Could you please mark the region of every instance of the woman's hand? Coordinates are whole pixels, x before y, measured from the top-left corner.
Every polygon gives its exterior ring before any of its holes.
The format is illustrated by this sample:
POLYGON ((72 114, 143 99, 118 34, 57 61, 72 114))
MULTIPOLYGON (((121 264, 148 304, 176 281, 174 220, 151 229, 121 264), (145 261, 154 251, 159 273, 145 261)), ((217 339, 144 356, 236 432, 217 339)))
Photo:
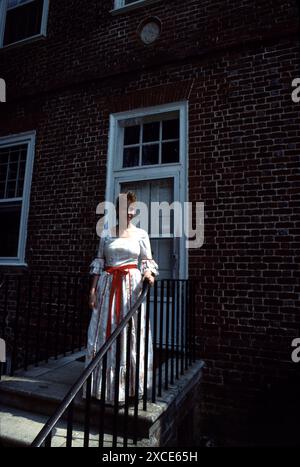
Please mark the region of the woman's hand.
POLYGON ((96 307, 97 303, 95 290, 91 290, 89 296, 89 306, 91 309, 96 307))
POLYGON ((150 286, 153 286, 155 281, 155 279, 151 272, 149 271, 147 271, 144 273, 143 280, 147 280, 149 282, 150 286))

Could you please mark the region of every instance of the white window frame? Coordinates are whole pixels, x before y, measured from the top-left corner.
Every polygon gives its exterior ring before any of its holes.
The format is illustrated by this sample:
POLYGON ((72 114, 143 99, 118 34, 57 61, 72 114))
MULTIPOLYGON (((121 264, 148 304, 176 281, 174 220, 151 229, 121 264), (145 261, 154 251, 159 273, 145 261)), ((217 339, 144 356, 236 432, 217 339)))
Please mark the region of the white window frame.
MULTIPOLYGON (((49 6, 49 0, 44 0, 42 17, 41 24, 41 28, 40 33, 18 41, 11 43, 12 44, 3 45, 5 31, 7 8, 8 10, 8 0, 0 0, 0 48, 4 48, 13 47, 17 45, 20 45, 24 43, 31 42, 42 37, 46 37, 47 33, 47 29, 49 6)), ((34 0, 29 0, 13 8, 18 8, 24 5, 33 1, 34 0)))
POLYGON ((7 202, 22 201, 20 224, 18 249, 18 253, 17 257, 0 257, 0 266, 28 266, 25 260, 25 252, 27 236, 27 230, 31 187, 33 167, 35 148, 36 131, 32 131, 0 138, 0 148, 9 147, 22 144, 27 144, 27 153, 23 191, 23 196, 19 198, 14 198, 2 200, 0 198, 0 205, 7 202))
MULTIPOLYGON (((145 179, 159 179, 172 178, 174 182, 174 201, 179 201, 183 207, 188 200, 188 101, 182 101, 173 103, 121 112, 110 115, 110 125, 108 149, 108 156, 106 180, 106 200, 113 203, 115 202, 115 195, 119 192, 119 188, 122 183, 139 181, 145 179), (159 117, 163 114, 174 112, 178 111, 180 126, 180 155, 179 162, 174 163, 151 165, 145 165, 136 167, 124 168, 116 163, 116 159, 121 157, 120 147, 122 147, 122 137, 123 133, 120 124, 120 120, 146 117, 150 115, 159 117)), ((188 276, 188 256, 186 246, 186 240, 184 236, 179 239, 180 256, 179 269, 179 277, 186 280, 188 276)))
POLYGON ((125 0, 114 0, 114 9, 110 11, 113 14, 121 13, 145 6, 162 1, 163 0, 137 0, 131 3, 127 4, 125 4, 125 0))

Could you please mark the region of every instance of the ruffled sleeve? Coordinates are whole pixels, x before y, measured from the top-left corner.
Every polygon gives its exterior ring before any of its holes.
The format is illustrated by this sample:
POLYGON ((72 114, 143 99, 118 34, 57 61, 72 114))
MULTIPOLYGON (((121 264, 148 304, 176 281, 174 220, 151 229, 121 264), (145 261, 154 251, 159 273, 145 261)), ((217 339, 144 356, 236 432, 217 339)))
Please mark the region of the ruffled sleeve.
POLYGON ((140 255, 139 259, 140 263, 140 270, 143 276, 145 272, 149 270, 153 275, 158 276, 159 274, 159 269, 158 265, 153 258, 152 255, 150 240, 147 232, 143 230, 143 232, 140 239, 140 255))
POLYGON ((103 230, 100 236, 99 242, 98 251, 94 259, 93 260, 90 264, 89 269, 89 274, 92 275, 94 274, 99 275, 101 274, 103 270, 105 265, 104 248, 105 243, 106 239, 108 236, 108 232, 107 230, 103 230))

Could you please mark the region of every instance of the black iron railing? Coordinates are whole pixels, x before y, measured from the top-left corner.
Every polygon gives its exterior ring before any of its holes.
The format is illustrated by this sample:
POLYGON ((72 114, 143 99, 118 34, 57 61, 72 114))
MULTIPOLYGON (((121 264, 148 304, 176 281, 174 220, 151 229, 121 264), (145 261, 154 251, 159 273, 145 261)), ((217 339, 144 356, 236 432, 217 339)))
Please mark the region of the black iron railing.
MULTIPOLYGON (((74 424, 75 397, 79 395, 85 384, 86 392, 84 407, 83 447, 88 447, 90 442, 91 424, 91 392, 93 371, 102 363, 101 393, 99 419, 97 433, 97 445, 102 448, 104 444, 104 423, 106 407, 105 400, 107 376, 107 351, 116 343, 115 380, 111 447, 117 446, 118 436, 122 438, 124 447, 128 446, 129 387, 130 371, 130 358, 129 351, 131 347, 132 329, 132 318, 137 312, 137 326, 135 380, 135 390, 133 404, 133 429, 131 426, 131 438, 134 445, 138 444, 138 420, 140 407, 139 402, 141 324, 141 306, 146 298, 145 333, 144 387, 142 410, 147 410, 147 404, 149 396, 147 389, 147 376, 150 310, 151 297, 149 283, 144 282, 142 291, 138 300, 102 347, 71 388, 51 417, 33 442, 31 447, 51 447, 53 430, 62 419, 67 419, 66 434, 66 447, 72 447, 74 424), (125 401, 121 429, 119 414, 119 376, 121 348, 121 334, 124 329, 127 341, 126 364, 125 401)), ((157 395, 161 395, 163 385, 166 390, 169 384, 174 384, 174 379, 179 377, 195 360, 194 331, 195 327, 194 298, 194 281, 179 281, 164 280, 156 281, 153 290, 153 319, 157 324, 157 313, 158 289, 160 285, 160 304, 162 313, 160 315, 160 344, 157 350, 158 365, 153 365, 153 378, 152 393, 150 398, 154 403, 157 395), (177 304, 179 313, 175 313, 177 304), (158 385, 155 377, 156 373, 158 377, 158 385), (179 341, 176 341, 176 330, 179 341), (180 302, 185 306, 179 307, 180 302), (194 311, 186 314, 187 310, 194 311), (176 297, 181 299, 176 301, 176 297)), ((156 327, 154 323, 154 340, 156 332, 156 327)))
MULTIPOLYGON (((107 408, 105 403, 107 350, 116 343, 115 375, 119 375, 120 361, 120 334, 124 330, 127 341, 125 396, 125 405, 122 409, 121 423, 119 416, 119 382, 117 377, 114 389, 113 422, 110 431, 112 438, 112 446, 116 446, 118 436, 122 436, 123 446, 127 446, 129 434, 133 443, 137 444, 139 410, 147 411, 149 401, 155 402, 158 397, 181 377, 195 360, 195 314, 196 280, 186 280, 163 279, 155 281, 154 286, 148 290, 145 284, 141 296, 122 322, 70 390, 32 446, 51 445, 51 436, 58 422, 66 421, 66 445, 70 446, 74 440, 73 432, 78 413, 75 398, 86 384, 87 395, 84 404, 84 427, 83 446, 89 446, 91 418, 95 418, 91 403, 97 403, 98 416, 97 427, 98 445, 103 446, 107 408), (136 384, 134 400, 129 399, 129 352, 132 336, 132 316, 136 313, 137 323, 135 380, 136 384), (141 322, 140 304, 146 299, 144 346, 144 360, 141 364, 144 369, 143 391, 142 404, 139 404, 138 389, 140 366, 141 322), (91 396, 92 372, 102 362, 102 376, 101 399, 95 402, 91 396), (149 392, 147 377, 149 340, 149 320, 153 349, 153 358, 152 385, 149 392)), ((13 375, 17 368, 26 370, 29 365, 37 365, 52 358, 56 359, 67 354, 84 348, 90 316, 90 311, 88 307, 89 276, 68 275, 70 276, 52 275, 46 276, 6 277, 0 292, 0 301, 1 333, 8 336, 10 358, 9 373, 13 375)))
MULTIPOLYGON (((145 299, 149 289, 149 285, 144 281, 142 292, 136 303, 100 349, 94 358, 86 368, 78 379, 73 385, 55 412, 32 443, 32 447, 40 447, 45 441, 45 446, 51 446, 52 431, 67 409, 68 409, 67 440, 66 447, 70 447, 72 442, 73 422, 74 399, 86 383, 85 415, 84 434, 84 447, 88 447, 89 443, 90 423, 91 383, 92 373, 104 358, 104 363, 102 373, 102 394, 103 398, 102 413, 105 409, 104 398, 105 392, 107 352, 115 341, 117 342, 116 363, 116 376, 119 372, 120 362, 120 337, 121 333, 133 316, 139 309, 142 303, 145 299)), ((116 444, 117 429, 116 424, 118 409, 118 393, 119 381, 116 377, 115 397, 114 424, 114 434, 113 445, 116 444)), ((136 390, 135 395, 135 408, 138 408, 138 393, 136 390)), ((131 326, 129 325, 127 333, 128 341, 131 336, 131 326)), ((136 369, 137 383, 139 375, 139 366, 137 361, 136 369)), ((139 320, 137 342, 139 342, 140 320, 139 320)), ((99 433, 100 441, 103 440, 104 433, 99 433)), ((127 358, 127 374, 129 374, 129 362, 127 358)), ((127 401, 128 399, 128 391, 129 387, 127 383, 126 387, 127 391, 127 401)), ((139 415, 135 412, 135 418, 139 415)))
MULTIPOLYGON (((2 356, 4 361, 1 360, 3 359, 0 359, 0 379, 1 381, 3 371, 4 372, 6 372, 6 364, 5 359, 6 349, 6 345, 4 342, 4 349, 3 347, 4 353, 4 355, 2 356)), ((3 330, 5 326, 5 322, 2 318, 1 323, 0 334, 0 338, 4 339, 4 334, 3 330)), ((5 284, 5 277, 6 276, 2 275, 0 277, 0 294, 5 284)))
POLYGON ((3 281, 3 285, 0 291, 0 336, 7 342, 7 359, 6 370, 12 377, 17 370, 25 370, 32 365, 38 366, 42 362, 48 362, 51 357, 57 359, 62 356, 82 350, 86 343, 86 332, 89 320, 88 296, 90 276, 79 274, 50 274, 30 273, 21 275, 6 275, 3 281))

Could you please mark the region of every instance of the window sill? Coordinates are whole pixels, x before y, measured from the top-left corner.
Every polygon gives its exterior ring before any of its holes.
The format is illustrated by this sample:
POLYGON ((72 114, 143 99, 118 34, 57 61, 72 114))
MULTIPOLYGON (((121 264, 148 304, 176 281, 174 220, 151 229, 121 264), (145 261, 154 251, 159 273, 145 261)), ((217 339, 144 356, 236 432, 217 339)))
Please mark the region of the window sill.
POLYGON ((47 37, 43 34, 39 34, 13 43, 11 44, 3 45, 0 49, 1 50, 7 50, 16 48, 26 44, 33 43, 41 40, 45 40, 46 38, 47 37))
POLYGON ((2 260, 4 261, 0 261, 0 271, 2 267, 9 267, 16 268, 14 267, 28 268, 28 264, 23 262, 14 261, 8 262, 10 261, 2 260))
POLYGON ((140 8, 145 7, 152 4, 160 2, 162 0, 139 0, 135 3, 129 4, 124 6, 115 8, 109 11, 113 15, 117 15, 129 12, 140 8))

